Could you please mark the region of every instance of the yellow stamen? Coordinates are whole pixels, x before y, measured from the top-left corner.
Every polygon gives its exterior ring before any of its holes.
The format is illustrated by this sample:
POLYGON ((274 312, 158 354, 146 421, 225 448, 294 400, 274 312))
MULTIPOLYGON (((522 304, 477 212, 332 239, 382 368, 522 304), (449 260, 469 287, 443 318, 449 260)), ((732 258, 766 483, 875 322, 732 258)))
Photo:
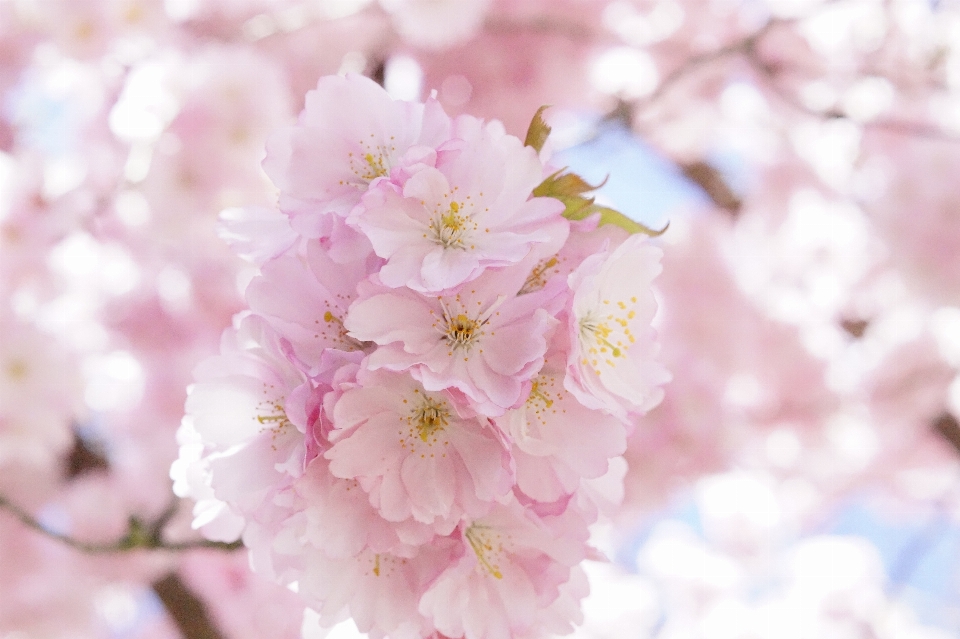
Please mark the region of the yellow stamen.
MULTIPOLYGON (((470 217, 461 213, 463 206, 455 201, 451 201, 447 210, 438 214, 428 225, 434 242, 446 248, 454 248, 466 250, 467 246, 464 241, 464 236, 470 229, 470 217)), ((476 230, 476 224, 473 229, 476 230)))
POLYGON ((423 397, 423 403, 418 407, 411 410, 417 431, 420 438, 423 442, 427 442, 428 438, 437 431, 442 429, 448 425, 450 414, 444 401, 438 402, 428 397, 423 397))
POLYGON ((555 256, 545 260, 541 260, 532 270, 530 274, 517 294, 518 296, 530 293, 543 288, 549 278, 547 272, 559 263, 559 259, 555 256))
POLYGON ((467 529, 465 533, 465 537, 476 555, 479 562, 488 573, 497 579, 502 579, 503 575, 498 564, 489 561, 488 554, 501 554, 503 549, 499 543, 495 549, 487 538, 484 527, 474 524, 467 529))

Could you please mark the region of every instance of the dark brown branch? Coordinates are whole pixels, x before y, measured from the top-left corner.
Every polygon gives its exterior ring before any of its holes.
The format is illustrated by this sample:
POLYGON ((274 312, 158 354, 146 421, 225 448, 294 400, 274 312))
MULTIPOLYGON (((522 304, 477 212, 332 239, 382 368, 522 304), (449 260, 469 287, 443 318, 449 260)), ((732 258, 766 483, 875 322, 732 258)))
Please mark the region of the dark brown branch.
POLYGON ((152 550, 182 551, 203 548, 233 551, 243 547, 241 542, 228 543, 205 540, 198 540, 183 542, 167 542, 162 537, 163 529, 176 511, 177 502, 173 502, 157 519, 151 522, 145 522, 134 516, 130 516, 127 531, 119 540, 108 542, 89 542, 76 539, 68 535, 51 530, 28 512, 0 494, 0 509, 9 512, 26 526, 48 537, 56 540, 81 552, 92 554, 119 553, 142 549, 152 550))
POLYGON ((870 324, 868 320, 857 318, 845 318, 840 321, 841 328, 852 337, 856 339, 862 338, 870 324))
POLYGON ((74 444, 65 461, 67 479, 73 479, 83 474, 109 471, 109 463, 103 451, 97 446, 74 431, 74 444))
POLYGON ((952 445, 956 452, 960 455, 960 424, 956 418, 948 412, 945 412, 934 420, 932 427, 945 441, 952 445))
POLYGON ((171 573, 152 584, 152 588, 164 606, 185 639, 224 639, 222 635, 207 614, 207 609, 203 602, 187 587, 176 573, 171 573))
POLYGON ((715 168, 703 161, 698 161, 679 166, 686 177, 700 186, 717 207, 726 211, 735 218, 742 207, 742 202, 728 185, 721 174, 715 168))

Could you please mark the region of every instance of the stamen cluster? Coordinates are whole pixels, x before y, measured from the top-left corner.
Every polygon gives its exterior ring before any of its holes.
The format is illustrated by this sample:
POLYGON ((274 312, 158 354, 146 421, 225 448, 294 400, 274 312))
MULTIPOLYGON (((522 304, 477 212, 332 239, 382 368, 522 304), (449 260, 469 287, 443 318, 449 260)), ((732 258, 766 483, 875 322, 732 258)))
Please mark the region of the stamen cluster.
POLYGON ((555 175, 536 149, 505 133, 501 124, 466 116, 449 118, 432 98, 423 104, 395 101, 366 77, 323 77, 297 124, 273 138, 264 167, 282 192, 272 231, 243 241, 265 246, 257 275, 246 290, 249 307, 224 334, 221 353, 198 366, 180 433, 181 455, 172 470, 178 494, 196 499, 195 524, 212 540, 244 539, 255 570, 293 586, 327 625, 350 615, 370 637, 535 638, 573 629, 586 588, 580 564, 588 555, 588 527, 615 498, 627 436, 642 415, 659 401, 667 373, 657 364, 651 281, 659 272, 660 251, 646 238, 599 222, 599 215, 572 221, 566 203, 540 193, 555 175))

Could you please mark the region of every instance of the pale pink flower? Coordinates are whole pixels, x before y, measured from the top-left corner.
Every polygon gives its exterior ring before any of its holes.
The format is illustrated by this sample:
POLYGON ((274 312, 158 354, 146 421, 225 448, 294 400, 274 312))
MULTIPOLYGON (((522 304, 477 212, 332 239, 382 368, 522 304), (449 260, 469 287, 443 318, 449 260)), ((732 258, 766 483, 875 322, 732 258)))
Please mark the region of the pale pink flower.
POLYGON ((571 345, 564 386, 587 407, 602 409, 625 420, 629 413, 644 413, 659 403, 663 395, 661 385, 669 380, 669 373, 654 359, 657 354, 656 334, 650 324, 657 309, 651 286, 653 279, 661 272, 660 259, 663 251, 650 244, 645 237, 635 234, 617 248, 587 258, 569 277, 569 285, 574 292, 568 324, 571 345))
POLYGON ((509 436, 513 444, 512 452, 516 468, 517 488, 527 496, 540 502, 553 502, 573 493, 579 488, 582 479, 595 479, 606 473, 610 459, 623 454, 626 448, 626 431, 622 422, 615 417, 584 406, 570 393, 563 388, 564 371, 562 366, 552 364, 549 358, 544 367, 532 381, 530 392, 523 406, 513 410, 495 420, 509 436))
POLYGON ((272 208, 250 206, 243 208, 231 208, 223 210, 219 216, 218 236, 228 244, 238 256, 259 266, 271 259, 281 255, 296 243, 298 236, 292 229, 286 216, 272 208))
POLYGON ((174 494, 194 501, 192 525, 194 529, 200 530, 205 538, 218 541, 233 542, 240 538, 245 524, 244 518, 228 504, 215 496, 211 483, 211 473, 203 439, 194 426, 194 421, 190 416, 185 416, 177 432, 177 442, 179 446, 179 457, 172 462, 170 470, 174 494))
POLYGON ((431 392, 455 387, 469 397, 475 408, 487 416, 500 414, 520 401, 523 385, 541 368, 549 335, 558 322, 553 316, 562 300, 556 287, 549 287, 532 294, 516 296, 528 272, 528 267, 488 272, 456 293, 437 296, 426 296, 407 289, 396 289, 370 295, 353 304, 344 323, 353 339, 376 342, 380 347, 368 358, 367 366, 373 369, 408 370, 431 392))
POLYGON ((436 168, 427 167, 413 174, 402 186, 402 191, 392 185, 371 189, 348 219, 369 237, 377 254, 387 260, 380 273, 380 280, 389 287, 406 286, 422 292, 436 292, 451 288, 475 278, 486 268, 513 265, 526 257, 535 245, 542 244, 541 250, 549 254, 558 250, 568 236, 569 224, 562 216, 564 206, 558 199, 531 197, 531 191, 544 180, 544 168, 534 150, 515 137, 506 134, 498 121, 485 123, 477 118, 462 116, 455 121, 453 149, 438 159, 436 168))
POLYGON ((596 54, 596 41, 587 34, 591 28, 586 28, 574 37, 567 37, 558 31, 503 28, 510 24, 527 24, 542 19, 545 24, 556 20, 556 24, 595 24, 603 10, 593 2, 538 2, 544 13, 532 13, 527 2, 497 2, 497 11, 490 17, 491 27, 483 30, 473 39, 451 49, 419 52, 418 61, 424 69, 424 86, 439 88, 441 100, 452 115, 463 113, 502 120, 510 133, 522 136, 537 109, 545 104, 576 111, 590 110, 598 112, 608 108, 610 99, 591 87, 589 79, 589 67, 596 54), (573 8, 594 13, 583 23, 579 17, 570 22, 562 10, 573 8), (445 88, 468 84, 472 89, 446 92, 445 88))
POLYGON ((331 473, 328 461, 321 457, 311 462, 303 476, 297 479, 293 486, 295 497, 291 508, 296 514, 284 525, 296 539, 296 545, 289 551, 300 553, 304 544, 308 544, 334 559, 354 556, 366 549, 376 552, 410 554, 412 547, 428 542, 435 536, 429 526, 412 521, 400 523, 386 521, 370 503, 369 496, 355 479, 342 479, 331 473))
POLYGON ((149 169, 139 186, 154 214, 153 223, 181 236, 210 219, 208 215, 232 206, 273 205, 276 197, 270 181, 258 165, 268 134, 292 120, 292 106, 281 68, 277 62, 252 49, 238 46, 208 44, 197 49, 190 57, 167 55, 134 67, 129 75, 124 93, 114 108, 111 124, 119 137, 136 139, 144 134, 133 124, 148 109, 156 120, 158 141, 145 168, 149 169))
POLYGON ((246 294, 251 309, 262 316, 287 342, 304 371, 316 376, 323 353, 329 349, 344 351, 357 351, 363 349, 363 344, 347 334, 344 323, 348 307, 357 298, 357 285, 379 265, 379 260, 370 253, 345 263, 335 263, 316 240, 307 242, 304 251, 290 251, 264 264, 259 275, 249 283, 246 294))
POLYGON ((393 169, 407 163, 404 158, 409 155, 409 162, 419 163, 449 137, 450 121, 435 99, 424 104, 392 100, 382 87, 366 77, 349 74, 345 77, 329 76, 321 78, 315 90, 308 93, 298 124, 275 135, 269 142, 264 168, 281 192, 281 209, 291 215, 294 228, 304 235, 316 237, 323 218, 329 213, 345 216, 358 202, 371 183, 389 177, 393 169))
MULTIPOLYGON (((210 487, 214 498, 227 504, 234 515, 246 517, 255 512, 273 491, 302 474, 306 454, 305 433, 307 429, 305 405, 312 388, 302 372, 284 356, 278 338, 261 318, 253 314, 239 317, 236 327, 225 332, 222 344, 222 354, 203 361, 195 371, 197 381, 191 388, 187 401, 181 441, 187 444, 196 440, 190 431, 195 431, 204 446, 198 460, 196 444, 184 447, 180 464, 171 469, 183 497, 191 494, 193 485, 204 482, 210 487), (186 481, 192 471, 199 473, 202 480, 186 481)), ((213 510, 209 502, 204 504, 208 514, 213 510)), ((193 525, 200 526, 204 521, 198 518, 193 525)))
POLYGON ((939 304, 956 306, 960 297, 960 201, 956 188, 944 188, 955 176, 960 156, 954 144, 924 139, 904 139, 899 136, 890 137, 874 133, 868 140, 868 150, 878 157, 873 158, 881 167, 895 162, 900 170, 891 171, 886 184, 873 195, 868 211, 886 243, 893 264, 904 273, 908 285, 922 295, 939 304))
POLYGON ((386 520, 401 521, 410 518, 435 526, 439 534, 449 534, 464 515, 474 517, 484 514, 490 502, 508 492, 513 483, 508 452, 485 419, 461 418, 451 395, 441 392, 429 392, 409 376, 383 371, 373 371, 359 376, 360 386, 344 393, 334 408, 333 420, 336 430, 331 433, 332 448, 326 452, 332 475, 355 480, 369 493, 371 503, 386 520))
POLYGON ((332 559, 319 552, 307 553, 305 572, 298 585, 300 593, 321 616, 321 623, 326 617, 338 622, 346 612, 352 617, 360 631, 381 638, 387 635, 404 639, 427 636, 432 629, 417 610, 421 595, 448 564, 457 544, 446 538, 439 538, 433 543, 424 545, 408 556, 366 550, 352 557, 332 559))
MULTIPOLYGON (((460 530, 461 556, 431 584, 420 600, 419 610, 445 635, 470 639, 510 639, 516 636, 537 635, 542 611, 556 602, 560 596, 560 586, 569 581, 571 568, 583 559, 585 546, 570 541, 585 535, 585 527, 580 532, 568 529, 559 534, 527 512, 516 501, 505 505, 499 505, 486 517, 462 524, 460 530)), ((570 605, 563 610, 554 610, 555 616, 576 618, 579 614, 578 603, 564 599, 570 605)))

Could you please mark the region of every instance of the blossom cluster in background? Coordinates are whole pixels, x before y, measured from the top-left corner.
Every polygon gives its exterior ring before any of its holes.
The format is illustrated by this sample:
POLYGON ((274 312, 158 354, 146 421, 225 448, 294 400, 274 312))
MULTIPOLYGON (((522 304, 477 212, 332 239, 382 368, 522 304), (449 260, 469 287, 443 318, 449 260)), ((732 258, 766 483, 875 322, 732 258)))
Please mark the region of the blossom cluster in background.
POLYGON ((841 0, 0 0, 0 638, 355 638, 360 627, 398 636, 436 631, 454 639, 498 631, 593 638, 859 637, 940 639, 960 633, 960 464, 960 190, 960 12, 955 2, 841 0), (640 341, 656 333, 656 363, 621 378, 573 356, 621 330, 592 324, 598 301, 647 296, 628 330, 640 341), (581 201, 548 179, 582 175, 597 211, 619 210, 664 235, 648 239, 568 215, 581 201), (493 578, 477 526, 534 521, 497 555, 498 572, 542 576, 510 594, 495 589, 522 581, 493 578), (411 588, 398 598, 365 585, 357 553, 385 576, 390 552, 411 588), (457 453, 436 467, 409 456, 440 423, 457 453), (408 391, 424 397, 397 438, 374 437, 408 391), (589 415, 590 434, 566 420, 541 422, 531 397, 589 415), (519 141, 542 105, 553 132, 538 154, 519 141), (505 601, 501 614, 466 620, 472 587, 505 601), (454 359, 473 339, 482 333, 486 358, 454 359), (473 228, 479 202, 497 213, 473 228), (348 143, 363 149, 339 165, 348 143), (457 477, 432 482, 421 470, 457 477))

